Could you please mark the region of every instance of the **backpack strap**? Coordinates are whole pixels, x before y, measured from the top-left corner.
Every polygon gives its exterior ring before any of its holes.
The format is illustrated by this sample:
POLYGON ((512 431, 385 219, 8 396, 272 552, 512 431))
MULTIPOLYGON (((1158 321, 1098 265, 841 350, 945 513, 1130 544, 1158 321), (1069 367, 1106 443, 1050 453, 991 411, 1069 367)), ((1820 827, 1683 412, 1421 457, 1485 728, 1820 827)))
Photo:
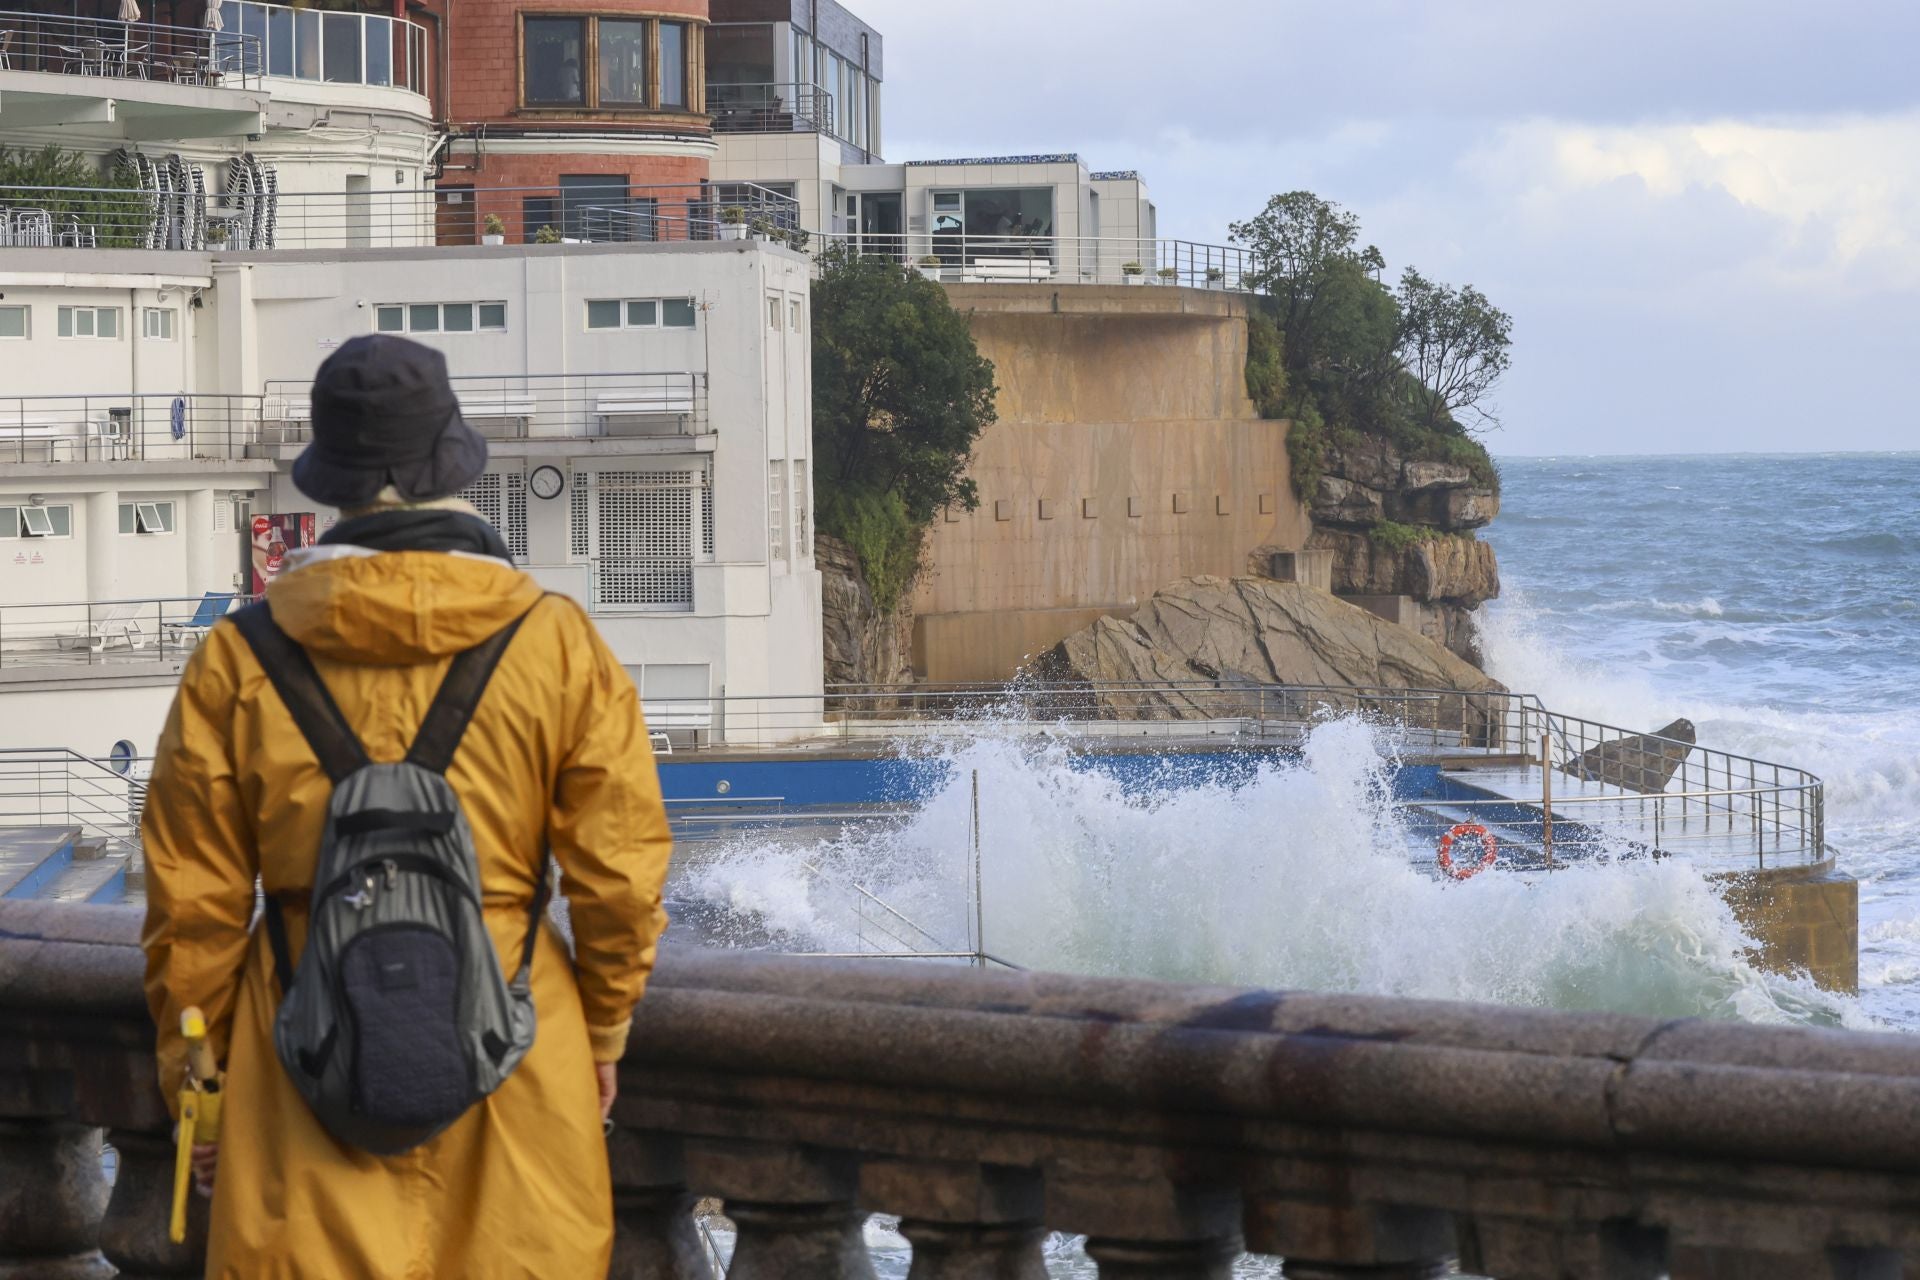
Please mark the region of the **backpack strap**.
MULTIPOLYGON (((266 603, 262 600, 230 615, 331 781, 336 784, 370 762, 359 739, 345 719, 303 647, 288 637, 272 618, 266 603)), ((262 916, 274 958, 276 975, 283 994, 291 985, 293 969, 283 912, 276 895, 265 894, 262 916)))
POLYGON ((421 724, 406 758, 406 762, 443 775, 450 767, 461 740, 502 657, 532 609, 531 608, 483 642, 455 656, 421 724))
POLYGON ((230 616, 245 639, 331 781, 336 785, 371 762, 358 738, 340 710, 303 647, 286 635, 272 618, 265 601, 249 605, 230 616))

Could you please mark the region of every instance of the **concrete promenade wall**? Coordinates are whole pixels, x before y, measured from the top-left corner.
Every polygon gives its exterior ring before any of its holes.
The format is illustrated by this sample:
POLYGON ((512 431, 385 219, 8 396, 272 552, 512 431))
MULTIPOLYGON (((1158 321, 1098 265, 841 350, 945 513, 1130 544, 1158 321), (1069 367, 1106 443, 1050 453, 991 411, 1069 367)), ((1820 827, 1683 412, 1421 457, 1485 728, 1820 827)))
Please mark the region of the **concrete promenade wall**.
POLYGON ((1292 492, 1284 423, 1261 420, 1245 392, 1246 301, 1237 295, 1187 287, 949 285, 952 304, 970 316, 976 343, 997 368, 998 422, 981 435, 971 469, 982 503, 974 513, 955 510, 934 523, 928 569, 915 595, 915 669, 933 681, 999 679, 1096 616, 1129 611, 1167 581, 1197 574, 1240 575, 1254 547, 1302 548, 1310 531, 1307 515, 1292 492))

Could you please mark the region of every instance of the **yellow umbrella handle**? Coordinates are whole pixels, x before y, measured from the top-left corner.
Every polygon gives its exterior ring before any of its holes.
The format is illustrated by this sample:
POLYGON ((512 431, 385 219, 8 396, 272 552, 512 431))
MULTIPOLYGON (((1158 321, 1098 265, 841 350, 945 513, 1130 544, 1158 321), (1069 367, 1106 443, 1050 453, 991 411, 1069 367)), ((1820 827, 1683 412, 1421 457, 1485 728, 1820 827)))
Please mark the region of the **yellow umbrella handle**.
POLYGON ((187 1199, 192 1183, 191 1155, 195 1140, 199 1108, 199 1093, 190 1086, 182 1090, 175 1175, 169 1227, 169 1239, 175 1244, 184 1242, 186 1235, 187 1199))

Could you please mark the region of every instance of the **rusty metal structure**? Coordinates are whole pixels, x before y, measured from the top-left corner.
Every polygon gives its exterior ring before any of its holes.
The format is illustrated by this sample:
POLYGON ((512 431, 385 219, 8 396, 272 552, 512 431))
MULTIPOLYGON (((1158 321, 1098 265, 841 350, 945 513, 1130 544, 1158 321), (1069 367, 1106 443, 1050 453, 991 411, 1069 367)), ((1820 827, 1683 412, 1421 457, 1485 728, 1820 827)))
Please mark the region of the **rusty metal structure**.
MULTIPOLYGON (((886 962, 836 962, 670 949, 641 1008, 610 1139, 619 1230, 613 1277, 685 1280, 712 1274, 692 1212, 697 1197, 719 1197, 738 1233, 730 1280, 873 1275, 860 1227, 870 1213, 899 1214, 916 1280, 1044 1277, 1040 1244, 1049 1230, 1082 1233, 1103 1277, 1225 1278, 1243 1253, 1280 1256, 1293 1280, 1407 1280, 1462 1271, 1504 1280, 1877 1280, 1917 1273, 1920 1240, 1920 1041, 1904 1036, 1119 981, 886 962)), ((199 1253, 165 1241, 170 1122, 155 1085, 134 909, 0 901, 0 1273, 11 1277, 198 1276, 199 1253), (102 1170, 102 1138, 115 1155, 111 1188, 102 1170)))

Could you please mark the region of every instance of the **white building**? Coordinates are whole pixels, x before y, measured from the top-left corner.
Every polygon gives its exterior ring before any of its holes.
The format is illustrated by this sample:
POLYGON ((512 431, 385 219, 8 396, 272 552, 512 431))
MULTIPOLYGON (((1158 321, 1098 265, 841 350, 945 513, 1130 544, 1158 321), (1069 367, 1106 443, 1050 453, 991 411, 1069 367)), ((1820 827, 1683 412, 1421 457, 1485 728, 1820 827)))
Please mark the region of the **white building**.
POLYGON ((255 518, 310 514, 316 534, 333 520, 294 491, 286 470, 308 434, 307 388, 318 362, 345 337, 372 331, 401 332, 444 350, 466 413, 493 441, 488 473, 468 495, 498 524, 519 561, 551 588, 583 600, 655 709, 656 730, 724 735, 710 708, 681 700, 741 696, 818 697, 821 685, 819 580, 811 557, 809 265, 801 254, 755 241, 645 245, 580 245, 243 253, 85 249, 0 249, 0 375, 0 746, 66 746, 98 758, 119 740, 149 751, 187 652, 229 594, 248 591, 256 564, 255 518))

